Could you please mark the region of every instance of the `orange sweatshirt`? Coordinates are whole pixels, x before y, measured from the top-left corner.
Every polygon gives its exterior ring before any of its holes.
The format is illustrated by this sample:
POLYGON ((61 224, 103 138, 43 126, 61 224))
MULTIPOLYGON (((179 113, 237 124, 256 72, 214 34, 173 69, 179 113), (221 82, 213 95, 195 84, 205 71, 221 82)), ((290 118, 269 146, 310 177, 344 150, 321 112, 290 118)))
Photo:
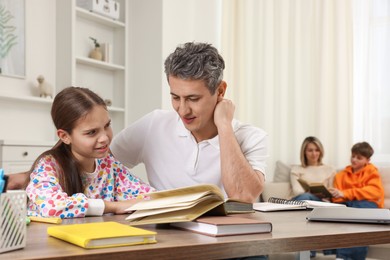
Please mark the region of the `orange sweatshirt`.
POLYGON ((379 208, 384 208, 384 189, 382 184, 381 177, 377 169, 373 164, 370 163, 357 172, 353 172, 351 166, 348 166, 343 170, 339 172, 335 175, 334 182, 334 187, 340 190, 344 193, 344 198, 333 198, 332 201, 338 203, 355 200, 365 200, 373 202, 377 204, 379 208))

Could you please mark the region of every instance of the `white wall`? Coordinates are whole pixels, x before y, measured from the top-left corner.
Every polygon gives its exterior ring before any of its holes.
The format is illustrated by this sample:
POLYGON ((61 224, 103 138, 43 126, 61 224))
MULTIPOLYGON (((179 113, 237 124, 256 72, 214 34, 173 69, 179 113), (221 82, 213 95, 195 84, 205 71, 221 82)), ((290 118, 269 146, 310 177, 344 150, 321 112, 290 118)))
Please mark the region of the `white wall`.
MULTIPOLYGON (((198 41, 209 42, 219 48, 220 44, 220 40, 221 0, 166 0, 162 1, 144 0, 132 0, 130 3, 130 31, 129 35, 130 53, 129 59, 130 69, 129 82, 131 87, 128 98, 130 111, 128 119, 129 124, 143 115, 157 108, 171 109, 169 89, 164 72, 164 60, 176 47, 179 44, 190 41, 198 41)), ((146 180, 146 174, 143 165, 133 168, 134 173, 146 180)))
MULTIPOLYGON (((192 41, 199 42, 207 42, 212 44, 219 49, 221 44, 221 22, 222 0, 164 0, 163 9, 162 32, 162 58, 161 62, 163 71, 163 64, 166 57, 175 50, 178 44, 192 41)), ((161 78, 162 82, 162 107, 165 109, 171 109, 169 89, 165 75, 164 73, 161 78)))
MULTIPOLYGON (((47 81, 53 83, 55 82, 55 59, 56 55, 55 42, 55 1, 49 0, 36 0, 32 1, 25 1, 25 25, 26 33, 25 37, 26 69, 26 74, 25 78, 16 78, 4 76, 0 76, 0 95, 17 96, 37 96, 37 84, 36 77, 41 74, 44 75, 47 81)), ((50 115, 50 103, 38 104, 31 102, 0 99, 0 139, 25 140, 53 140, 54 136, 54 129, 52 126, 50 115)))

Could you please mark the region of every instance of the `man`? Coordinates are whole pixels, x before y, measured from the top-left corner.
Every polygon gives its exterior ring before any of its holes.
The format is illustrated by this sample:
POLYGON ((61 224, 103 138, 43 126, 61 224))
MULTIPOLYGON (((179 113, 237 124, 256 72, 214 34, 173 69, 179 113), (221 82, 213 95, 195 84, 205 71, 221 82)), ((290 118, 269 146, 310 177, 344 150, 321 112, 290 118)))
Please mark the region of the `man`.
MULTIPOLYGON (((209 44, 188 42, 178 48, 165 60, 165 71, 170 88, 172 105, 175 111, 155 110, 135 122, 120 132, 113 140, 110 148, 115 157, 127 166, 131 168, 140 163, 144 163, 150 184, 158 190, 163 190, 205 183, 210 183, 218 186, 225 192, 227 197, 250 202, 256 201, 263 190, 267 151, 266 147, 267 135, 263 130, 240 122, 233 118, 235 108, 232 102, 224 98, 227 87, 226 83, 223 79, 224 60, 215 48, 209 44)), ((11 182, 15 182, 19 178, 15 176, 11 182)))
POLYGON ((135 122, 115 136, 111 146, 111 150, 115 157, 131 168, 140 163, 144 163, 150 184, 159 190, 169 189, 203 183, 212 183, 223 189, 228 197, 250 202, 256 201, 263 190, 267 151, 266 146, 267 134, 261 129, 239 122, 233 118, 235 108, 232 102, 224 98, 227 86, 223 78, 224 60, 215 48, 209 44, 188 42, 178 48, 165 60, 165 71, 170 88, 171 100, 174 111, 155 110, 135 122))

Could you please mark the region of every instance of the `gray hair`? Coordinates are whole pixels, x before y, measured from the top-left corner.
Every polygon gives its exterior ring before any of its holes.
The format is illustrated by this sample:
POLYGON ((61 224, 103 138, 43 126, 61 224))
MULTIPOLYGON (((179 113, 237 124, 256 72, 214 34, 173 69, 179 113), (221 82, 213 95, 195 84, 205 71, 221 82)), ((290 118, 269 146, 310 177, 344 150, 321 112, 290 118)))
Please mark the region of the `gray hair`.
POLYGON ((223 78, 223 70, 225 67, 225 63, 221 55, 219 54, 217 49, 210 44, 204 43, 187 42, 187 43, 178 46, 173 53, 170 54, 165 61, 165 73, 169 82, 169 76, 179 77, 178 78, 186 80, 204 80, 210 93, 213 95, 223 78))

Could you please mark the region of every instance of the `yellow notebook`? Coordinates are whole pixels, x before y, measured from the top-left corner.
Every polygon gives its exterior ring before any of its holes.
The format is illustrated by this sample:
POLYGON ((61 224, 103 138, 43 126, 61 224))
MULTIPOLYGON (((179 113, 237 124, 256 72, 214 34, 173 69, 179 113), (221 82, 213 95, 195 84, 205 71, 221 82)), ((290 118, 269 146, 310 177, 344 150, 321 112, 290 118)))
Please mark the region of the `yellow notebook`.
POLYGON ((98 222, 92 223, 74 224, 48 227, 47 231, 48 235, 52 236, 84 248, 99 248, 123 246, 143 244, 156 243, 156 232, 151 231, 115 222, 98 222))

